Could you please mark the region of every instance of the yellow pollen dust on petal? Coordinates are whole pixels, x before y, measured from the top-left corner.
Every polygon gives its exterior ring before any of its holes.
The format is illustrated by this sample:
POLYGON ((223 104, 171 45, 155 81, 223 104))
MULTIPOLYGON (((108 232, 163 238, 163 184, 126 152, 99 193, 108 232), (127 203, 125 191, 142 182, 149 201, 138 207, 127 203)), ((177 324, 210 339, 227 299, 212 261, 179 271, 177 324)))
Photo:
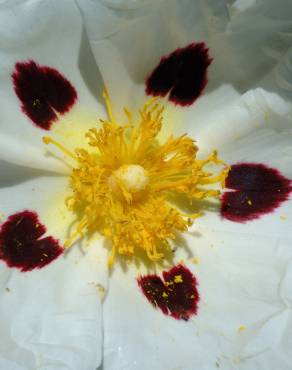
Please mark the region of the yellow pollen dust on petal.
POLYGON ((182 283, 183 281, 182 276, 180 275, 176 275, 174 278, 174 282, 177 283, 182 283))
POLYGON ((246 327, 244 325, 240 325, 238 329, 238 333, 242 332, 246 330, 246 327))
MULTIPOLYGON (((188 230, 194 219, 203 214, 198 208, 188 215, 173 203, 174 196, 179 194, 187 197, 191 203, 193 199, 203 199, 207 197, 218 197, 220 191, 214 188, 214 183, 223 187, 229 168, 219 159, 216 150, 205 160, 196 159, 198 149, 194 141, 186 135, 178 137, 170 136, 164 143, 160 143, 157 137, 162 128, 164 108, 154 99, 149 100, 140 111, 138 121, 134 122, 133 115, 128 109, 124 108, 125 115, 127 120, 125 124, 119 124, 114 117, 108 94, 105 90, 104 95, 109 118, 100 120, 101 128, 91 128, 85 135, 91 150, 77 147, 73 153, 60 143, 50 137, 43 137, 44 144, 52 144, 76 162, 70 177, 71 195, 65 200, 66 206, 76 215, 76 224, 65 244, 67 249, 77 240, 93 233, 98 232, 111 240, 112 248, 108 263, 112 265, 117 254, 134 257, 142 250, 154 262, 162 260, 170 249, 170 241, 175 239, 177 234, 188 230), (211 164, 222 167, 217 174, 211 173, 204 168, 211 164)), ((176 283, 180 283, 180 276, 176 276, 176 283)))

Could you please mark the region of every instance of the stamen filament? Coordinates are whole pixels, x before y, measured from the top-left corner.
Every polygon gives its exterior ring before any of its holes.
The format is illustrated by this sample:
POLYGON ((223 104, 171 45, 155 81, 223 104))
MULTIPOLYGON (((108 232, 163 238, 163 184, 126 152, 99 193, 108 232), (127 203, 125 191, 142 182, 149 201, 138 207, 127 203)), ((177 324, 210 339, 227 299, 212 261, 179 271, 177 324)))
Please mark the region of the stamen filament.
POLYGON ((83 233, 82 233, 85 228, 87 224, 87 220, 81 220, 77 226, 75 230, 72 234, 69 239, 68 238, 64 244, 64 248, 66 249, 70 248, 73 243, 74 243, 75 239, 79 236, 79 237, 83 237, 83 233))
POLYGON ((42 139, 43 141, 46 145, 51 144, 55 145, 58 148, 64 153, 71 157, 72 158, 77 161, 78 160, 76 156, 61 144, 52 138, 47 136, 44 136, 42 139))
POLYGON ((110 121, 114 124, 116 124, 116 122, 112 109, 112 107, 109 94, 108 93, 107 89, 104 89, 103 94, 103 98, 104 98, 107 110, 110 121))

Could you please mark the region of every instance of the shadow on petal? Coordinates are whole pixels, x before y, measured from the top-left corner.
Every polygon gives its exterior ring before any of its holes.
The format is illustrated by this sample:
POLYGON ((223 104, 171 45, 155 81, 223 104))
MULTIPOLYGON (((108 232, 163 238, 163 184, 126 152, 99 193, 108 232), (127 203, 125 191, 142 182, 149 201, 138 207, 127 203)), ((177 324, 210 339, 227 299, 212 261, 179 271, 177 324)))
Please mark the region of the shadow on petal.
POLYGON ((36 178, 45 176, 58 177, 63 177, 63 175, 55 173, 48 171, 40 170, 27 167, 20 166, 3 161, 0 161, 1 176, 0 183, 0 188, 4 188, 16 185, 36 178))
POLYGON ((94 58, 86 33, 85 29, 83 28, 82 32, 80 48, 79 54, 78 65, 81 75, 83 78, 84 82, 91 93, 99 102, 103 103, 102 92, 104 84, 102 77, 94 58))

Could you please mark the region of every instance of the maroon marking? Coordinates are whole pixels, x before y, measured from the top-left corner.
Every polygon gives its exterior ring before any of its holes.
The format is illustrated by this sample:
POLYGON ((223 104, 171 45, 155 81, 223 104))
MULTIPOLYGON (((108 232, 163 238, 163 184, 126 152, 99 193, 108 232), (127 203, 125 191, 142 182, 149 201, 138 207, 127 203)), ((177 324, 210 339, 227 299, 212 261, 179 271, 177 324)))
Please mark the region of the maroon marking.
POLYGON ((280 206, 282 202, 288 199, 292 189, 290 180, 285 177, 277 170, 266 166, 262 164, 252 163, 243 163, 232 165, 226 181, 226 187, 234 191, 225 192, 221 199, 221 215, 225 218, 235 222, 244 222, 258 218, 265 214, 270 213, 280 206))
POLYGON ((159 307, 164 314, 169 315, 177 319, 189 320, 190 316, 197 313, 199 297, 196 278, 192 274, 189 269, 180 264, 167 271, 163 271, 163 275, 164 281, 158 276, 154 274, 152 275, 140 276, 137 280, 142 291, 151 304, 152 304, 156 307, 159 307), (181 282, 175 280, 175 276, 182 280, 181 282))
POLYGON ((69 111, 74 104, 77 98, 77 92, 70 82, 55 69, 45 66, 41 66, 32 60, 27 62, 19 62, 15 64, 15 69, 12 76, 15 92, 22 104, 21 107, 24 113, 40 128, 48 131, 53 123, 58 119, 56 112, 63 114, 69 111))
POLYGON ((187 106, 193 104, 200 95, 208 82, 207 75, 207 67, 211 64, 212 60, 209 56, 207 47, 204 42, 199 43, 193 43, 183 48, 178 49, 166 56, 162 57, 158 65, 149 76, 146 81, 146 94, 156 96, 164 97, 169 93, 169 100, 176 104, 183 106, 187 106))
POLYGON ((58 257, 63 252, 63 248, 59 244, 57 240, 50 236, 41 238, 45 233, 46 229, 44 225, 40 223, 36 212, 24 211, 11 215, 8 219, 0 228, 0 258, 10 267, 15 267, 23 271, 30 271, 36 268, 40 269, 48 264, 58 257))

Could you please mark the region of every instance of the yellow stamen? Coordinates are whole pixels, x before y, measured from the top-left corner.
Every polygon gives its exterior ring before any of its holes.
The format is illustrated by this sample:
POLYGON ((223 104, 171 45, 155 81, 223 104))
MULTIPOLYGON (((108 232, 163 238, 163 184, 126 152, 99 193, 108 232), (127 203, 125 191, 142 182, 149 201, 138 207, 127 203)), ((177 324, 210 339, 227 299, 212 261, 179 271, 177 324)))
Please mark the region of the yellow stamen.
MULTIPOLYGON (((177 233, 186 231, 195 218, 203 215, 199 209, 187 214, 181 211, 173 205, 173 195, 181 193, 191 199, 202 199, 208 197, 217 197, 221 191, 214 188, 214 182, 223 186, 229 168, 219 159, 216 150, 206 160, 196 160, 198 149, 193 140, 185 135, 175 138, 171 135, 162 145, 156 140, 162 126, 163 110, 155 98, 146 103, 140 111, 139 121, 133 125, 133 114, 124 108, 128 121, 128 125, 118 125, 114 117, 109 96, 105 89, 104 96, 109 116, 108 120, 101 120, 101 129, 92 128, 85 135, 93 151, 77 148, 73 154, 52 138, 44 137, 43 141, 47 144, 53 144, 76 161, 76 165, 72 172, 70 180, 72 195, 65 200, 67 207, 76 214, 77 225, 65 243, 65 247, 69 248, 77 238, 81 238, 87 233, 99 232, 112 241, 112 250, 108 262, 111 266, 117 255, 134 256, 138 250, 144 250, 151 261, 160 261, 164 256, 166 251, 171 249, 169 242, 176 238, 177 233), (205 168, 210 164, 224 166, 217 174, 208 173, 205 168), (212 184, 212 189, 205 188, 212 184)), ((175 283, 181 283, 181 276, 175 276, 175 283)))
POLYGON ((109 95, 107 89, 104 89, 103 93, 103 97, 105 101, 108 114, 110 120, 114 125, 116 122, 113 114, 112 107, 109 95))
POLYGON ((43 139, 43 141, 46 145, 51 144, 55 145, 58 148, 64 153, 66 154, 72 158, 76 160, 77 160, 77 157, 67 149, 61 144, 52 138, 50 137, 45 136, 41 139, 43 139))
POLYGON ((79 236, 83 236, 83 231, 85 228, 87 224, 87 220, 83 220, 79 222, 76 228, 76 229, 70 237, 69 240, 68 238, 64 244, 64 247, 65 249, 70 247, 73 243, 75 239, 79 236))

